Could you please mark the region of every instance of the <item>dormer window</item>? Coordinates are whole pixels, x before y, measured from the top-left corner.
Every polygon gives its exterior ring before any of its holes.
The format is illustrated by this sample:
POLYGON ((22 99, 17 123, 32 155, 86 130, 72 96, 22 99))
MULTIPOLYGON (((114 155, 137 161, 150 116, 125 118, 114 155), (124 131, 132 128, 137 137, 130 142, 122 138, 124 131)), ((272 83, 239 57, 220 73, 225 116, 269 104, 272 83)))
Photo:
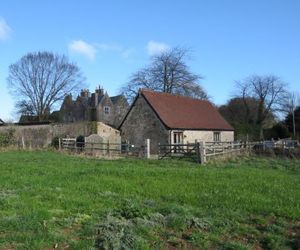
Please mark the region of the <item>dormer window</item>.
POLYGON ((110 112, 110 107, 106 106, 104 106, 104 114, 109 114, 110 112))

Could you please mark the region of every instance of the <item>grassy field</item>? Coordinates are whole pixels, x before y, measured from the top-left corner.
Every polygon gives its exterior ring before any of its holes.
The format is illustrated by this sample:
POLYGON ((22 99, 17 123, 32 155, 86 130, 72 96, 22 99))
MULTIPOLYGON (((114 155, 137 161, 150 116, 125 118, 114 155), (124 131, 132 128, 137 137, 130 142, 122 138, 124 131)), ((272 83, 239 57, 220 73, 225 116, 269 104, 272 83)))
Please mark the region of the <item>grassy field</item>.
POLYGON ((100 249, 134 249, 300 249, 300 161, 262 158, 246 158, 201 166, 181 161, 101 160, 87 159, 50 152, 39 151, 35 152, 10 151, 0 153, 0 249, 93 249, 95 246, 100 249))

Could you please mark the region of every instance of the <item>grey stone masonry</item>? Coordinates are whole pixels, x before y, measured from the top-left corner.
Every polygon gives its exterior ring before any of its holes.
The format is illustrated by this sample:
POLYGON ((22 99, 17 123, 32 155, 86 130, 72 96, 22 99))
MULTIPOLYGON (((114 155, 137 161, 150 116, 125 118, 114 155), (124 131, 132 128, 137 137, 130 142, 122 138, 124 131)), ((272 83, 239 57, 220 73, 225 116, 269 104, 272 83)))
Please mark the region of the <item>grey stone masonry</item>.
POLYGON ((103 89, 99 87, 94 93, 91 93, 87 90, 82 90, 80 95, 74 101, 71 95, 66 96, 58 113, 57 118, 58 122, 68 123, 72 122, 85 121, 94 121, 103 122, 112 126, 117 127, 119 126, 129 107, 128 103, 126 99, 123 95, 119 95, 111 97, 106 93, 105 93, 103 89))
POLYGON ((121 131, 122 140, 126 140, 128 142, 132 144, 136 147, 141 147, 145 146, 146 139, 150 139, 150 143, 151 153, 154 154, 158 153, 158 144, 168 144, 168 137, 169 139, 168 131, 147 103, 143 96, 139 95, 137 99, 121 125, 119 128, 121 131))

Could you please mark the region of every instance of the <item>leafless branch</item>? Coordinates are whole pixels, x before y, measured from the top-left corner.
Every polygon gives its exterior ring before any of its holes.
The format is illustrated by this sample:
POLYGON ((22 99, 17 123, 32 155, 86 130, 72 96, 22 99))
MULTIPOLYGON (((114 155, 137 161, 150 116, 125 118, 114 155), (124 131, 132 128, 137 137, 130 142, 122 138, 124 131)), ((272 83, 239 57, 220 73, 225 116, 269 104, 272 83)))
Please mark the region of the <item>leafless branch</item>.
POLYGON ((194 74, 191 72, 185 61, 188 57, 188 50, 176 47, 171 50, 152 57, 150 65, 140 70, 133 74, 128 84, 120 90, 131 100, 137 93, 140 88, 147 88, 155 91, 171 93, 183 95, 201 99, 207 99, 208 97, 206 93, 199 83, 202 78, 200 75, 194 74))
POLYGON ((10 65, 9 70, 9 75, 7 79, 9 89, 12 95, 16 98, 17 102, 16 107, 22 112, 27 108, 41 119, 43 119, 46 111, 51 109, 52 106, 56 103, 63 100, 64 96, 69 93, 72 93, 82 88, 83 78, 79 69, 74 63, 70 63, 66 57, 47 52, 37 52, 35 53, 29 53, 21 58, 21 59, 14 64, 10 65))

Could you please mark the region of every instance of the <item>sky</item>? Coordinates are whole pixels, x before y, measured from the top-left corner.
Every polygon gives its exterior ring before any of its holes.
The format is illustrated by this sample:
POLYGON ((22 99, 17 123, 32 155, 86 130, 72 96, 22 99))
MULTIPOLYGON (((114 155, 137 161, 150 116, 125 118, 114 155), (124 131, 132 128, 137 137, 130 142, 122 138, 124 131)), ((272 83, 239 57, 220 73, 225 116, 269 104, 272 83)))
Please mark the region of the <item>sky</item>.
POLYGON ((235 89, 234 82, 253 74, 275 74, 288 84, 289 90, 300 92, 300 0, 215 0, 209 1, 205 0, 112 0, 108 1, 96 0, 43 0, 0 0, 0 118, 4 120, 17 120, 13 98, 10 94, 7 85, 8 67, 29 52, 46 51, 67 55, 70 60, 78 65, 86 79, 86 84, 92 92, 100 84, 111 96, 118 94, 121 87, 126 84, 133 73, 149 64, 151 56, 177 46, 189 48, 191 52, 191 58, 187 62, 192 72, 203 76, 201 83, 215 104, 220 105, 232 97, 235 89))

